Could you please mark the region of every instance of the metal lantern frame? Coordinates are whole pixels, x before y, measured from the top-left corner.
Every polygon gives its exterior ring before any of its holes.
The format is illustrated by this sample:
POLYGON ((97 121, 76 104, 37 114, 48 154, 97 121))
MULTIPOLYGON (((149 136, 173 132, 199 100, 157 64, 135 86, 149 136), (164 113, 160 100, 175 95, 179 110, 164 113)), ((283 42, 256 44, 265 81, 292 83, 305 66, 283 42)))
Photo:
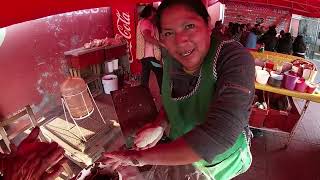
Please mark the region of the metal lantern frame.
MULTIPOLYGON (((61 98, 61 102, 63 107, 63 109, 65 116, 67 122, 69 122, 67 115, 67 112, 68 112, 72 120, 76 126, 82 138, 86 143, 87 141, 87 139, 85 138, 83 133, 79 127, 76 121, 78 120, 82 120, 90 116, 93 113, 95 106, 104 124, 106 124, 106 123, 96 103, 88 86, 87 84, 86 87, 83 91, 82 91, 76 94, 66 96, 62 96, 61 98), (83 102, 86 108, 87 114, 83 116, 79 117, 74 117, 71 112, 68 103, 66 103, 66 99, 64 98, 69 98, 80 95, 80 93, 83 102), (90 100, 94 103, 94 105, 91 111, 89 111, 87 104, 84 98, 84 94, 87 90, 89 93, 90 100), (66 110, 67 108, 67 111, 66 110)), ((69 123, 67 123, 68 125, 68 130, 69 128, 69 123)))

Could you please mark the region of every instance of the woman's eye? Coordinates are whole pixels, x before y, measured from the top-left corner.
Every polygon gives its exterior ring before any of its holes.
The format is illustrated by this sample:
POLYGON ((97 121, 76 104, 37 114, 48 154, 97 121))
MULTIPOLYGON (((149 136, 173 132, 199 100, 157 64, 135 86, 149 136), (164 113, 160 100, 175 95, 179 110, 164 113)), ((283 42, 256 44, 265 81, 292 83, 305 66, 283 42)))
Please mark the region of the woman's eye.
POLYGON ((166 37, 170 36, 174 33, 170 32, 165 32, 164 35, 166 37))
POLYGON ((187 24, 185 27, 185 29, 192 29, 196 26, 193 24, 187 24))

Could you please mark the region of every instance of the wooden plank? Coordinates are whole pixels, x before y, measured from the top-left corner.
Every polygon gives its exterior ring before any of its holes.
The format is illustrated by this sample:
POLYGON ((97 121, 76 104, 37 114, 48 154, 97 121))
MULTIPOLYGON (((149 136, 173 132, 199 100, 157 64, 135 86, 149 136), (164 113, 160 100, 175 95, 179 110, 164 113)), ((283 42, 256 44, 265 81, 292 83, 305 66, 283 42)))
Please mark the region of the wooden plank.
POLYGON ((94 112, 91 116, 83 120, 77 121, 77 125, 78 124, 81 131, 86 138, 87 142, 83 142, 81 134, 73 122, 70 117, 68 118, 69 122, 66 121, 64 115, 62 115, 43 125, 47 130, 52 131, 50 132, 64 141, 72 147, 80 151, 86 151, 86 149, 90 147, 95 143, 97 138, 99 138, 103 136, 110 131, 114 129, 111 123, 107 121, 107 125, 103 123, 101 118, 98 114, 98 112, 94 112))
POLYGON ((50 131, 45 128, 42 129, 42 130, 46 137, 48 137, 50 140, 51 141, 57 142, 60 146, 64 148, 66 153, 67 157, 81 167, 86 167, 86 164, 91 164, 89 163, 93 162, 92 158, 91 158, 87 155, 83 153, 82 152, 75 149, 68 144, 63 141, 50 131))
MULTIPOLYGON (((30 105, 27 105, 26 108, 27 114, 28 114, 30 119, 32 123, 32 125, 33 127, 38 126, 38 123, 33 112, 32 107, 31 109, 30 105)), ((41 141, 45 141, 46 140, 41 131, 39 133, 39 137, 41 141)))
POLYGON ((72 161, 82 168, 83 168, 91 164, 99 158, 102 152, 104 152, 106 146, 112 146, 114 141, 119 138, 121 138, 121 133, 120 128, 116 127, 112 127, 110 131, 104 133, 102 136, 95 139, 94 143, 92 143, 90 147, 83 152, 76 149, 71 146, 62 139, 59 137, 54 133, 46 128, 43 128, 43 131, 46 136, 51 140, 56 142, 62 147, 65 149, 67 157, 72 161))
POLYGON ((87 49, 83 47, 79 48, 64 52, 64 55, 67 56, 78 56, 84 54, 93 52, 98 50, 105 49, 110 49, 116 47, 122 46, 126 44, 124 43, 117 45, 108 45, 108 46, 106 45, 97 47, 89 48, 87 49))
POLYGON ((0 126, 6 126, 12 123, 17 120, 17 119, 26 115, 27 115, 27 112, 25 108, 19 111, 19 112, 8 118, 3 119, 0 123, 0 126))

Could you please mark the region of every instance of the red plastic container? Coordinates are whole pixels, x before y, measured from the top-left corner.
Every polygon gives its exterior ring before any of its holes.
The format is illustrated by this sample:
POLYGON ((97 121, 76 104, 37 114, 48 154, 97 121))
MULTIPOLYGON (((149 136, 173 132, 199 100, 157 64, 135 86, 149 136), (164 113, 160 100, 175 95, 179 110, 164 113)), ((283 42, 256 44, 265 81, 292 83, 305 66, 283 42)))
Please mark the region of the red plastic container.
POLYGON ((300 117, 300 115, 298 111, 293 102, 292 98, 289 98, 289 102, 292 108, 290 110, 286 111, 282 111, 271 109, 268 110, 268 113, 264 121, 264 127, 277 129, 290 133, 300 117))
POLYGON ((282 130, 284 126, 288 116, 288 112, 284 111, 275 110, 273 109, 269 109, 268 112, 267 116, 264 122, 264 127, 271 128, 277 128, 282 130))
POLYGON ((264 122, 267 115, 267 111, 266 110, 254 107, 252 107, 252 111, 249 119, 249 125, 253 127, 259 127, 257 128, 263 127, 264 122))
POLYGON ((273 70, 274 66, 274 63, 271 61, 267 61, 265 65, 266 68, 272 70, 273 70))
POLYGON ((312 94, 314 93, 317 87, 317 84, 312 83, 308 83, 307 81, 307 85, 306 92, 312 94))

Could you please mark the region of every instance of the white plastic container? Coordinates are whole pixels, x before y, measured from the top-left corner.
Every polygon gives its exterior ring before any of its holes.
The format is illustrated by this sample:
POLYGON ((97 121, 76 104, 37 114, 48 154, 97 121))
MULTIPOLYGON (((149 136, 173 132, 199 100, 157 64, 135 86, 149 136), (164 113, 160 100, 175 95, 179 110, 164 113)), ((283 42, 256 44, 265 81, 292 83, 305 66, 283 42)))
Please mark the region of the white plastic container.
POLYGON ((269 72, 265 70, 257 70, 256 73, 256 79, 257 83, 265 85, 265 83, 266 85, 270 76, 269 72))
POLYGON ((255 69, 255 75, 256 77, 257 73, 256 74, 257 70, 262 70, 262 67, 261 66, 257 66, 256 64, 255 69))
POLYGON ((258 70, 262 70, 262 67, 260 66, 255 66, 255 70, 257 71, 258 70))
POLYGON ((102 81, 103 86, 104 90, 104 91, 106 94, 110 94, 111 90, 112 91, 118 90, 118 79, 116 75, 112 74, 108 75, 103 76, 102 81))
POLYGON ((112 59, 113 66, 113 70, 118 70, 119 69, 118 64, 119 59, 118 61, 118 59, 114 59, 113 61, 112 59))
POLYGON ((310 82, 314 82, 315 79, 317 74, 317 70, 312 70, 310 74, 309 80, 310 82))
POLYGON ((308 80, 311 74, 311 71, 313 70, 309 69, 304 69, 303 72, 302 77, 306 80, 308 80))
POLYGON ((271 77, 277 80, 283 80, 283 75, 281 74, 276 73, 278 72, 272 71, 271 70, 270 75, 271 77))
POLYGON ((112 73, 114 70, 113 66, 113 62, 112 61, 108 61, 104 63, 105 71, 105 73, 112 73))

